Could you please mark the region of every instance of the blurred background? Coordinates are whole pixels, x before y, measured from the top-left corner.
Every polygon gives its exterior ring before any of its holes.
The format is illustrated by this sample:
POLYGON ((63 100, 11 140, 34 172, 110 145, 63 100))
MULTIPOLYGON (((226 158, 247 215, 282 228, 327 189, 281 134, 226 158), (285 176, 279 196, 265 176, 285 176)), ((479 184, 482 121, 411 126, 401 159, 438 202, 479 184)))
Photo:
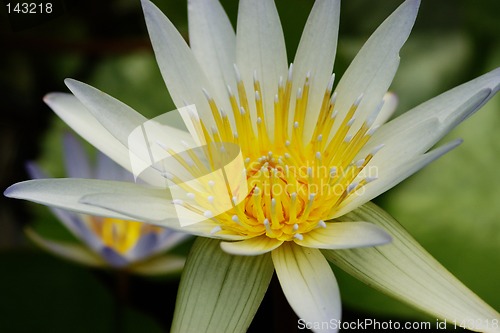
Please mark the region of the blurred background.
MULTIPOLYGON (((25 167, 27 161, 37 160, 45 170, 55 176, 64 176, 61 157, 62 133, 69 130, 41 100, 47 92, 68 91, 62 81, 69 77, 88 83, 121 100, 150 118, 174 108, 156 65, 138 0, 89 0, 53 1, 55 11, 50 15, 25 16, 9 14, 6 0, 0 10, 0 88, 2 99, 0 129, 0 186, 2 190, 16 182, 28 179, 25 167)), ((154 278, 130 277, 128 296, 125 300, 117 297, 115 291, 116 277, 113 272, 92 270, 51 256, 36 248, 24 237, 23 228, 29 225, 48 237, 67 240, 71 237, 45 207, 17 200, 2 198, 0 204, 0 332, 107 332, 167 332, 175 301, 178 276, 154 278)), ((466 140, 461 146, 376 200, 383 207, 399 220, 421 244, 447 268, 495 309, 500 310, 500 175, 500 97, 496 96, 480 112, 449 134, 444 141, 460 137, 466 140)), ((495 68, 500 64, 500 2, 496 0, 442 0, 433 2, 423 1, 413 32, 401 53, 401 65, 391 88, 399 97, 398 114, 438 94, 495 68)), ((402 1, 349 0, 342 3, 340 34, 335 69, 338 79, 363 43, 376 28, 402 1)), ((436 321, 375 291, 334 268, 339 281, 344 309, 344 320, 363 318, 406 321, 419 320, 436 321)), ((274 281, 249 331, 296 331, 296 320, 274 281)), ((293 57, 313 0, 278 0, 277 5, 284 30, 290 61, 293 57)), ((188 40, 186 0, 154 1, 188 40)), ((237 1, 222 0, 223 5, 234 25, 237 17, 237 1)), ((186 254, 189 246, 177 250, 186 254)))

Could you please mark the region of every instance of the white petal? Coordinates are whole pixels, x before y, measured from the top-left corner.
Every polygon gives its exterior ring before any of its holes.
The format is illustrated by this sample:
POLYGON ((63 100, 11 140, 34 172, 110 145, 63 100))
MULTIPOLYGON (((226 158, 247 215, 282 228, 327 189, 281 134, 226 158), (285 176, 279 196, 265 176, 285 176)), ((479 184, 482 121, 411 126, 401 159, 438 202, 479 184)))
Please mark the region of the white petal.
POLYGON ((360 156, 366 155, 374 147, 380 144, 385 144, 384 148, 374 157, 373 162, 391 159, 394 156, 412 156, 426 151, 452 129, 475 112, 500 90, 500 67, 473 80, 452 89, 414 108, 379 128, 375 133, 364 149, 360 152, 360 156), (433 127, 431 131, 425 129, 425 123, 434 122, 433 127))
POLYGON ((47 251, 55 255, 84 265, 96 267, 101 267, 106 265, 104 261, 99 256, 80 245, 67 243, 48 240, 42 237, 30 228, 26 228, 25 231, 27 236, 37 245, 47 251))
POLYGON ((477 78, 452 89, 418 106, 402 115, 391 122, 391 127, 409 126, 409 124, 414 124, 431 117, 437 117, 441 124, 442 128, 452 128, 456 126, 461 122, 469 117, 482 106, 500 90, 500 68, 496 69, 477 78))
POLYGON ((338 94, 336 106, 339 112, 338 119, 343 119, 350 107, 359 96, 363 93, 363 98, 359 106, 355 123, 351 128, 356 129, 380 102, 390 86, 399 64, 399 51, 405 42, 413 26, 420 3, 420 0, 407 0, 382 23, 363 46, 343 76, 336 90, 338 94))
POLYGON ((160 174, 166 170, 179 170, 179 165, 174 158, 168 158, 171 156, 161 145, 167 146, 177 152, 181 152, 187 149, 183 142, 187 143, 188 147, 195 148, 195 142, 187 130, 183 131, 166 124, 171 119, 170 115, 177 116, 177 114, 170 112, 156 117, 150 121, 120 101, 86 84, 67 78, 66 83, 70 89, 104 127, 128 149, 133 171, 135 176, 142 173, 144 169, 148 170, 150 166, 154 165, 159 167, 157 183, 161 184, 163 179, 160 174))
POLYGON ((214 125, 213 118, 210 111, 208 103, 203 93, 203 88, 213 94, 211 86, 199 64, 195 57, 183 38, 168 19, 153 3, 148 0, 141 0, 148 30, 158 65, 169 92, 175 104, 178 108, 191 104, 195 104, 199 115, 205 125, 209 128, 214 125))
POLYGON ((375 172, 378 172, 378 178, 356 191, 352 195, 342 202, 331 218, 335 218, 341 216, 362 205, 388 190, 430 163, 459 145, 463 140, 456 140, 452 142, 403 163, 395 163, 391 165, 386 165, 376 168, 375 172))
MULTIPOLYGON (((128 170, 132 170, 131 165, 129 152, 127 148, 101 125, 101 124, 76 97, 70 94, 60 93, 51 93, 44 97, 45 103, 64 121, 76 132, 83 138, 123 167, 128 170)), ((149 183, 154 184, 158 182, 159 176, 156 170, 149 169, 141 174, 141 178, 149 183)))
POLYGON ((79 201, 84 195, 99 193, 105 193, 124 194, 131 193, 139 195, 164 196, 168 193, 164 190, 160 190, 148 188, 132 183, 85 179, 41 179, 26 181, 14 184, 5 190, 4 195, 8 197, 27 200, 59 208, 66 209, 86 214, 113 217, 121 219, 131 219, 130 216, 116 213, 109 210, 80 203, 79 201))
POLYGON ((94 206, 118 212, 122 214, 133 218, 139 220, 152 222, 156 222, 168 219, 173 219, 177 218, 176 211, 172 203, 172 199, 168 197, 168 193, 165 189, 163 196, 157 191, 144 191, 139 188, 137 192, 122 193, 116 192, 109 193, 103 192, 84 195, 80 198, 79 202, 85 204, 94 206))
POLYGON ((264 236, 255 237, 240 241, 232 242, 221 242, 221 248, 226 252, 235 255, 258 255, 266 253, 271 251, 280 246, 283 242, 276 239, 270 238, 264 235, 264 236))
POLYGON ((387 92, 384 96, 383 101, 384 99, 384 103, 373 125, 373 127, 375 127, 380 126, 388 121, 394 113, 397 107, 398 103, 398 99, 397 95, 391 92, 387 92))
POLYGON ((255 1, 251 0, 242 0, 239 4, 237 27, 236 55, 237 63, 242 79, 245 84, 247 94, 250 104, 250 110, 253 121, 257 121, 255 106, 253 80, 255 70, 262 88, 262 96, 265 113, 266 126, 271 137, 274 126, 274 98, 278 91, 278 85, 280 77, 286 78, 287 72, 287 57, 283 34, 279 17, 274 2, 270 0, 255 1))
POLYGON ((322 251, 328 259, 352 275, 371 286, 387 294, 403 301, 433 316, 453 322, 477 325, 469 328, 483 332, 498 332, 498 328, 486 327, 495 319, 500 320, 500 314, 489 306, 461 283, 418 244, 404 229, 398 222, 381 209, 372 203, 368 203, 359 209, 345 216, 343 220, 369 220, 383 228, 393 237, 393 242, 383 247, 354 249, 338 251, 324 250, 322 251))
MULTIPOLYGON (((291 104, 292 109, 295 104, 295 100, 294 96, 298 88, 303 86, 308 72, 310 71, 311 79, 309 98, 307 110, 307 116, 305 120, 304 137, 308 141, 316 124, 323 97, 332 73, 334 61, 336 53, 339 24, 340 0, 321 0, 315 2, 307 21, 297 51, 293 64, 293 84, 291 104)), ((293 122, 293 117, 290 117, 290 122, 293 122)))
MULTIPOLYGON (((81 240, 86 243, 89 247, 95 250, 99 249, 101 245, 100 240, 96 238, 95 234, 88 229, 86 225, 81 216, 73 212, 68 211, 52 207, 48 207, 51 211, 68 230, 77 238, 81 240)), ((31 178, 36 179, 49 178, 35 163, 28 163, 27 168, 29 174, 31 178)))
POLYGON ((67 86, 80 101, 94 116, 109 132, 125 146, 128 146, 128 139, 133 130, 148 120, 128 106, 114 98, 87 84, 71 79, 66 79, 65 83, 67 86))
MULTIPOLYGON (((272 257, 276 272, 285 295, 289 303, 299 318, 301 318, 306 322, 330 322, 331 319, 340 320, 341 314, 341 307, 339 289, 333 273, 327 261, 318 249, 306 248, 302 247, 290 242, 287 242, 272 252, 272 257)), ((330 327, 317 330, 314 332, 336 332, 337 330, 330 327)))
MULTIPOLYGON (((394 137, 385 137, 387 143, 379 143, 378 146, 383 145, 381 149, 377 152, 367 165, 367 167, 377 168, 379 172, 385 168, 390 168, 396 165, 402 164, 429 150, 428 142, 438 136, 439 122, 437 118, 431 118, 423 121, 410 128, 400 128, 397 132, 393 132, 394 137)), ((374 150, 377 145, 373 145, 370 140, 367 145, 363 148, 354 160, 364 158, 374 150)))
POLYGON ((90 207, 101 208, 108 212, 114 212, 119 215, 125 216, 129 219, 145 222, 155 225, 172 229, 178 231, 205 237, 229 240, 240 240, 248 237, 235 235, 231 233, 219 232, 212 232, 219 225, 214 221, 203 216, 192 213, 192 216, 199 217, 196 223, 188 225, 183 225, 179 222, 180 218, 186 220, 187 216, 180 216, 172 203, 172 199, 167 199, 165 189, 160 192, 139 190, 141 191, 123 191, 120 193, 107 193, 104 191, 97 192, 80 197, 79 203, 90 207))
POLYGON ((64 148, 64 158, 67 176, 71 178, 92 178, 92 173, 87 155, 83 148, 82 144, 75 138, 75 136, 69 133, 66 133, 63 140, 64 148))
POLYGON ((326 224, 326 228, 318 228, 309 232, 304 234, 302 240, 294 239, 295 243, 301 246, 325 249, 342 249, 383 245, 391 242, 391 237, 381 228, 371 223, 365 222, 330 222, 326 224))
POLYGON ((129 156, 126 147, 105 129, 80 101, 74 95, 63 93, 51 93, 44 97, 45 103, 64 121, 74 130, 86 140, 117 162, 122 165, 130 165, 129 156))
MULTIPOLYGON (((125 146, 129 147, 129 139, 132 132, 149 120, 137 112, 127 105, 95 88, 82 82, 71 79, 66 79, 65 82, 68 87, 74 94, 106 129, 125 146)), ((189 133, 167 125, 161 124, 167 127, 164 139, 169 145, 174 143, 170 141, 192 141, 189 133)))
POLYGON ((189 0, 188 5, 189 39, 192 52, 215 90, 214 93, 217 105, 225 110, 231 120, 233 120, 230 103, 227 97, 227 84, 231 87, 232 91, 236 91, 236 79, 233 66, 236 61, 236 38, 234 30, 224 10, 218 0, 189 0))
POLYGON ((165 255, 153 258, 149 260, 135 264, 131 265, 129 269, 135 273, 143 275, 156 275, 169 274, 176 273, 181 271, 185 263, 186 259, 182 257, 173 255, 165 255))
POLYGON ((246 332, 263 298, 273 274, 272 257, 268 254, 257 256, 233 256, 222 251, 218 241, 202 238, 198 238, 193 245, 184 268, 179 289, 171 331, 173 333, 198 332, 246 332))

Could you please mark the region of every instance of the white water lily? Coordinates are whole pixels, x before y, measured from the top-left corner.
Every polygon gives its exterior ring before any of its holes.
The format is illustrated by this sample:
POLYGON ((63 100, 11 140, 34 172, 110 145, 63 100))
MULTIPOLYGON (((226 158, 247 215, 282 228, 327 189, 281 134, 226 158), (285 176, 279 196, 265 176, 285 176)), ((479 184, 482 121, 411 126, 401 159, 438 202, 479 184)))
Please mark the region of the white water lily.
MULTIPOLYGON (((195 242, 184 269, 172 328, 172 332, 217 331, 243 331, 247 329, 264 295, 274 270, 290 304, 299 317, 310 323, 322 323, 341 318, 340 297, 336 281, 327 260, 336 264, 361 280, 436 317, 462 323, 477 331, 497 331, 500 315, 459 282, 418 245, 397 222, 369 201, 458 145, 457 141, 429 151, 444 135, 486 103, 499 90, 500 70, 495 70, 430 100, 387 123, 395 107, 394 97, 387 92, 399 63, 399 51, 409 35, 419 7, 419 0, 406 0, 370 37, 335 88, 332 73, 336 49, 340 4, 338 0, 317 0, 308 19, 292 66, 288 66, 281 24, 272 0, 240 0, 236 35, 220 3, 215 0, 191 0, 188 5, 190 48, 169 20, 150 1, 142 0, 146 21, 160 70, 177 107, 195 104, 204 129, 200 135, 208 142, 230 142, 239 145, 245 161, 249 195, 227 212, 213 216, 208 208, 211 200, 204 189, 191 194, 204 209, 205 221, 180 228, 174 205, 183 205, 189 210, 191 204, 169 198, 165 190, 126 183, 68 179, 27 181, 13 185, 4 193, 8 196, 107 217, 141 220, 202 236, 195 242)), ((127 106, 94 88, 73 80, 66 80, 73 95, 58 93, 46 96, 46 103, 83 137, 123 166, 131 170, 127 144, 130 133, 147 120, 127 106)), ((140 176, 151 185, 158 185, 166 176, 151 168, 140 176)), ((189 135, 174 128, 165 127, 169 146, 189 135)), ((314 331, 336 331, 333 327, 321 325, 314 331)))
MULTIPOLYGON (((78 244, 47 239, 40 235, 30 228, 25 229, 30 239, 42 248, 58 256, 78 263, 95 267, 108 267, 140 274, 152 275, 177 273, 182 270, 186 259, 177 255, 161 254, 174 248, 190 236, 187 234, 139 222, 106 217, 79 214, 56 208, 52 208, 52 212, 61 222, 82 244, 78 244)), ((67 175, 74 178, 112 180, 134 182, 132 174, 101 153, 97 154, 97 166, 93 168, 83 147, 72 134, 67 133, 64 138, 63 154, 67 175)), ((47 178, 46 174, 34 163, 28 163, 28 171, 33 179, 47 178)))

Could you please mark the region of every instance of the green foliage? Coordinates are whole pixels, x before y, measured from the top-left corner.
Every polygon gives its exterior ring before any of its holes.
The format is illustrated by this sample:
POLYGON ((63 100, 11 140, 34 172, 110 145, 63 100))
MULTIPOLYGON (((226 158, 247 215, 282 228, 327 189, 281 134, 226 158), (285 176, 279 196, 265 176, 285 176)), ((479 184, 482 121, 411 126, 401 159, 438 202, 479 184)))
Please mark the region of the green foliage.
POLYGON ((141 313, 118 302, 103 285, 95 275, 82 267, 67 263, 44 254, 25 251, 13 251, 0 254, 0 261, 2 265, 2 273, 0 277, 0 292, 3 300, 0 304, 0 332, 40 332, 63 333, 70 331, 76 333, 85 332, 108 333, 120 328, 120 332, 162 332, 159 325, 141 313))

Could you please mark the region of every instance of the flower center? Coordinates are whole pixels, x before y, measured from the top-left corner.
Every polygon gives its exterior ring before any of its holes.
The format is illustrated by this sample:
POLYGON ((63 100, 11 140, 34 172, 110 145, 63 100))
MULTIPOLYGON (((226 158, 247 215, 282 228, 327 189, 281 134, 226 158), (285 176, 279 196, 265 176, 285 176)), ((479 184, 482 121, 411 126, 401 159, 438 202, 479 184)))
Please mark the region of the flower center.
POLYGON ((121 254, 124 254, 131 250, 145 234, 152 233, 159 233, 164 229, 139 222, 109 218, 90 216, 86 220, 88 226, 101 241, 104 245, 109 247, 121 254))
MULTIPOLYGON (((255 117, 250 117, 250 106, 244 84, 236 67, 238 98, 228 86, 229 99, 234 117, 234 123, 232 127, 225 112, 217 107, 215 100, 204 90, 209 105, 216 125, 210 133, 201 122, 198 135, 204 138, 207 143, 233 143, 239 146, 245 162, 247 184, 250 192, 241 203, 233 204, 231 209, 214 217, 209 208, 214 199, 200 205, 206 208, 204 215, 219 224, 211 231, 250 236, 265 235, 285 241, 302 238, 304 234, 316 228, 326 226, 324 221, 330 219, 343 201, 375 178, 361 173, 375 154, 382 146, 377 147, 363 159, 355 159, 359 152, 376 130, 372 126, 381 108, 382 104, 357 128, 352 128, 362 96, 357 99, 341 120, 335 108, 336 93, 332 93, 334 75, 325 90, 316 125, 310 138, 306 138, 304 128, 311 78, 309 74, 295 95, 295 103, 291 103, 292 82, 292 68, 291 64, 287 80, 280 79, 277 93, 274 97, 274 110, 265 110, 274 113, 274 125, 266 123, 260 83, 255 73, 253 81, 255 109, 255 117)), ((181 200, 174 202, 189 207, 181 200)))

